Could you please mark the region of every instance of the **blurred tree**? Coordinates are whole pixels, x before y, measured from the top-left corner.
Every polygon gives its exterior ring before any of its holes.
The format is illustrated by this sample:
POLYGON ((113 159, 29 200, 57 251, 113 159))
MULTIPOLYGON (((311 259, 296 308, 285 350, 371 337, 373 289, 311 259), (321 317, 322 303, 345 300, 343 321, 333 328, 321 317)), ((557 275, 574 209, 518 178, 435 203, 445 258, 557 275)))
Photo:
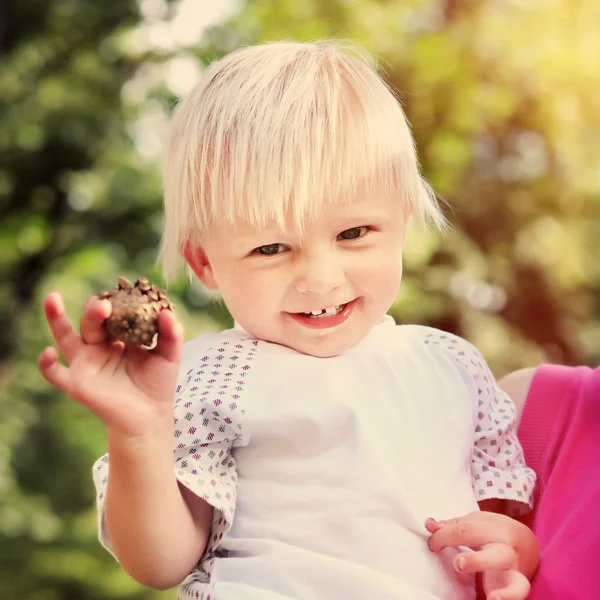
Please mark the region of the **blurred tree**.
MULTIPOLYGON (((144 590, 131 581, 97 542, 90 465, 104 450, 103 428, 82 409, 48 387, 34 368, 37 354, 49 340, 40 310, 42 296, 51 289, 60 289, 74 318, 86 296, 111 285, 117 275, 161 277, 153 264, 161 227, 158 160, 167 118, 175 99, 189 88, 207 62, 244 44, 279 39, 351 38, 380 56, 390 81, 399 92, 415 134, 424 172, 446 203, 453 229, 447 236, 414 231, 406 247, 404 283, 393 314, 400 321, 427 323, 462 334, 478 345, 499 373, 548 358, 565 362, 600 362, 599 169, 600 97, 597 93, 600 44, 594 25, 600 21, 600 5, 595 0, 530 2, 503 0, 249 0, 233 18, 208 30, 198 45, 194 31, 222 4, 196 0, 18 1, 0 1, 0 527, 0 597, 32 600, 175 597, 144 590)), ((172 289, 188 336, 230 323, 224 307, 180 281, 172 289)))
MULTIPOLYGON (((35 357, 49 340, 40 310, 42 295, 54 286, 64 293, 69 310, 77 316, 82 300, 89 294, 112 285, 118 273, 158 277, 153 258, 160 231, 160 185, 157 165, 139 157, 128 125, 139 115, 138 106, 122 102, 122 88, 142 66, 159 58, 150 51, 131 52, 129 40, 142 18, 135 0, 48 2, 41 0, 1 2, 0 145, 0 491, 0 597, 37 599, 158 598, 128 579, 109 554, 100 548, 96 540, 91 464, 104 448, 103 429, 83 410, 48 387, 36 372, 35 357)), ((219 326, 216 320, 200 315, 186 324, 203 329, 219 326)), ((190 293, 178 306, 186 322, 186 304, 196 298, 190 293)), ((225 314, 219 306, 208 311, 224 325, 225 314)))

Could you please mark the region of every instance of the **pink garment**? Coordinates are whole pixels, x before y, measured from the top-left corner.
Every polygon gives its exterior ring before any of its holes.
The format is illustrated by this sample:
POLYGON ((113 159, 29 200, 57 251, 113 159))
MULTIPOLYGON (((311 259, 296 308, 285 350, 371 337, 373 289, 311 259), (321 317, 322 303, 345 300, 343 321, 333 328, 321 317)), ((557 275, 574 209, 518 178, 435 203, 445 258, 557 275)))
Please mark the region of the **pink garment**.
POLYGON ((540 542, 542 554, 540 567, 533 583, 530 600, 586 600, 600 597, 600 368, 572 367, 543 365, 535 373, 524 408, 519 430, 519 437, 522 444, 527 464, 535 470, 539 478, 535 496, 535 510, 530 523, 540 542))

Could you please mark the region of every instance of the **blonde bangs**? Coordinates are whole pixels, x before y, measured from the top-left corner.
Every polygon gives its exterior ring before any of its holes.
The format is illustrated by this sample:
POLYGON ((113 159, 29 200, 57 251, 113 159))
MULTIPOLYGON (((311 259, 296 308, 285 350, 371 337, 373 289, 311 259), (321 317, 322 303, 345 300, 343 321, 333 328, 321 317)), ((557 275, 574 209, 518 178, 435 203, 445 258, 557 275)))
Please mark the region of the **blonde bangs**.
POLYGON ((282 228, 291 216, 299 230, 308 221, 318 218, 324 207, 352 198, 357 193, 390 195, 398 198, 399 208, 420 221, 442 226, 444 221, 434 196, 420 176, 413 141, 400 104, 372 67, 369 57, 345 45, 330 42, 311 44, 281 42, 242 49, 227 56, 207 69, 202 82, 178 107, 174 116, 164 173, 165 225, 161 255, 166 276, 174 275, 181 265, 181 256, 186 244, 198 245, 211 226, 245 221, 256 227, 275 220, 282 228))

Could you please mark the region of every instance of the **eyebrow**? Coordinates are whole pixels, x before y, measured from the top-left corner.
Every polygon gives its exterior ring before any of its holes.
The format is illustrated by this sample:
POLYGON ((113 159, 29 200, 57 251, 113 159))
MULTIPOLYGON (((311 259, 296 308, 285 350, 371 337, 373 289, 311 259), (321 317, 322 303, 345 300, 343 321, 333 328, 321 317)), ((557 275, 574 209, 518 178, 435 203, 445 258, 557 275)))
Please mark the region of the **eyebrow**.
POLYGON ((389 212, 382 210, 367 210, 363 212, 359 211, 349 214, 343 215, 345 214, 336 215, 334 223, 355 222, 363 221, 366 225, 369 221, 379 220, 387 218, 389 212))
POLYGON ((244 251, 250 248, 254 248, 275 243, 280 243, 284 236, 286 235, 284 231, 266 230, 258 230, 245 234, 234 234, 229 238, 234 246, 240 251, 244 251))
MULTIPOLYGON (((250 246, 254 248, 274 243, 278 243, 285 239, 294 236, 294 232, 286 229, 280 229, 276 226, 267 226, 260 228, 243 233, 233 231, 229 239, 241 250, 243 250, 250 246)), ((340 208, 341 214, 336 215, 331 219, 330 224, 332 228, 342 230, 349 228, 367 225, 371 222, 385 220, 389 214, 387 210, 375 208, 371 206, 366 207, 364 211, 352 209, 348 208, 348 212, 344 214, 344 204, 340 208)))

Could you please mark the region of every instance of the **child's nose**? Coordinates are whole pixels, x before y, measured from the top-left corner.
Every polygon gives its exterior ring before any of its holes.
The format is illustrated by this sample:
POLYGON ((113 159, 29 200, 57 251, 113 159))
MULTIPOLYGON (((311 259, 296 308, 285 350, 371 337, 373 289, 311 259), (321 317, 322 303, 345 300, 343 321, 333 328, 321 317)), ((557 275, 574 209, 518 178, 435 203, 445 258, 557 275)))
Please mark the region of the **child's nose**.
POLYGON ((339 262, 332 257, 326 257, 322 256, 304 260, 298 272, 296 280, 296 288, 300 293, 322 295, 326 294, 342 285, 345 279, 344 270, 339 262))

